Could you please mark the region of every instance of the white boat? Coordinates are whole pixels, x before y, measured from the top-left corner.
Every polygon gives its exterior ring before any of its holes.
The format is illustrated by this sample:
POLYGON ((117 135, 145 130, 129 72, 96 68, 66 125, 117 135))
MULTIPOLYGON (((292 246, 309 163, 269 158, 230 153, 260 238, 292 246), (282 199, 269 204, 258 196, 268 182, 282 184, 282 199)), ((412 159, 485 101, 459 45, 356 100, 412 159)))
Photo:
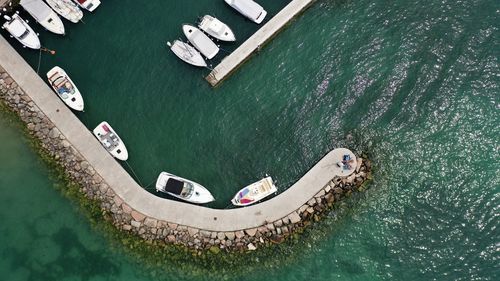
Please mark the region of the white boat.
POLYGON ((56 13, 46 4, 41 0, 21 0, 20 5, 41 25, 49 31, 57 34, 64 35, 65 31, 64 24, 56 13))
POLYGON ((88 10, 88 11, 92 12, 101 4, 100 0, 74 0, 79 6, 83 8, 88 10))
POLYGON ((120 160, 125 161, 128 159, 128 152, 123 142, 116 133, 110 125, 106 121, 102 121, 93 131, 93 133, 101 143, 104 147, 111 155, 120 160))
POLYGON ((185 62, 192 65, 202 67, 207 67, 207 65, 204 59, 198 51, 187 43, 177 40, 176 39, 172 45, 169 41, 167 44, 175 55, 185 62))
POLYGON ((84 111, 84 102, 81 94, 74 83, 63 69, 55 65, 47 74, 48 80, 50 85, 53 89, 63 101, 65 103, 71 108, 78 111, 84 111))
POLYGON ((203 54, 206 58, 211 59, 219 52, 219 47, 204 33, 196 27, 188 24, 182 24, 182 28, 185 35, 191 44, 203 54))
POLYGON ((224 23, 214 17, 209 15, 205 15, 201 20, 198 25, 199 28, 211 36, 219 40, 224 41, 235 41, 236 39, 234 34, 232 30, 224 23))
POLYGON ((12 17, 4 15, 6 22, 2 25, 2 29, 6 30, 15 38, 26 47, 34 49, 40 49, 41 47, 40 41, 37 34, 33 30, 16 12, 12 17))
POLYGON ((192 181, 173 175, 166 172, 161 172, 156 182, 156 190, 162 192, 169 194, 177 198, 193 203, 199 204, 208 203, 214 201, 215 199, 207 189, 201 185, 192 181))
POLYGON ((259 24, 263 21, 267 13, 259 4, 251 0, 224 0, 226 3, 235 9, 243 15, 251 20, 256 23, 259 24))
POLYGON ((267 177, 263 179, 250 185, 245 187, 236 193, 236 194, 231 201, 233 205, 238 206, 247 206, 255 203, 272 194, 273 193, 277 192, 277 189, 273 182, 272 177, 267 177))
POLYGON ((74 23, 78 23, 82 18, 83 17, 83 13, 79 7, 73 2, 70 0, 45 0, 50 7, 57 13, 66 19, 74 23))

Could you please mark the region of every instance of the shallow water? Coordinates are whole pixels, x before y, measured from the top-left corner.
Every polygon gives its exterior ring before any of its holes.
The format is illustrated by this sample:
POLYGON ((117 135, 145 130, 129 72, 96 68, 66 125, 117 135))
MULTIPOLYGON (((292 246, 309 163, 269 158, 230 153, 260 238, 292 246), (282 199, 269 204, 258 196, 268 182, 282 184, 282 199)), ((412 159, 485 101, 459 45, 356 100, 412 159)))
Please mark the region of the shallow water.
MULTIPOLYGON (((269 174, 276 179, 281 190, 287 188, 330 149, 341 146, 369 154, 376 168, 371 189, 358 200, 349 201, 348 211, 334 212, 304 239, 304 246, 277 253, 280 263, 250 261, 257 273, 238 277, 248 280, 500 280, 500 245, 499 236, 500 183, 499 170, 500 5, 494 0, 472 1, 319 1, 217 89, 211 89, 202 77, 209 72, 185 65, 165 49, 164 42, 181 36, 180 23, 192 21, 209 10, 232 26, 240 39, 247 36, 257 28, 217 1, 199 0, 194 8, 184 11, 195 2, 149 1, 138 8, 133 1, 105 1, 95 15, 85 14, 85 23, 69 27, 68 36, 63 39, 41 32, 43 45, 57 50, 57 56, 42 55, 40 74, 57 64, 66 69, 86 97, 86 112, 78 116, 90 129, 104 119, 110 122, 127 144, 130 152, 130 163, 143 186, 148 186, 162 169, 198 181, 210 189, 218 200, 212 206, 222 208, 240 187, 269 174)), ((3 122, 1 126, 2 186, 15 186, 28 180, 24 175, 29 170, 38 196, 27 196, 24 188, 2 188, 2 238, 0 244, 6 265, 0 267, 3 276, 37 274, 49 263, 51 278, 109 279, 144 278, 141 267, 111 247, 52 187, 44 168, 35 162, 36 157, 19 139, 19 134, 3 122), (76 255, 99 252, 97 260, 90 255, 80 260, 96 270, 66 267, 59 258, 65 247, 73 247, 76 255), (78 246, 64 246, 64 232, 74 233, 84 241, 78 246), (48 239, 44 235, 54 237, 41 252, 28 250, 33 241, 48 239), (46 216, 48 234, 31 231, 46 216), (16 223, 29 217, 25 227, 16 223), (111 264, 100 271, 100 263, 111 264)), ((173 275, 156 276, 156 279, 183 280, 204 279, 181 270, 173 275)), ((36 70, 39 53, 22 50, 23 55, 36 70)), ((288 1, 260 1, 276 11, 288 1)), ((219 278, 238 276, 237 271, 219 278)), ((229 51, 237 45, 223 44, 229 51)))

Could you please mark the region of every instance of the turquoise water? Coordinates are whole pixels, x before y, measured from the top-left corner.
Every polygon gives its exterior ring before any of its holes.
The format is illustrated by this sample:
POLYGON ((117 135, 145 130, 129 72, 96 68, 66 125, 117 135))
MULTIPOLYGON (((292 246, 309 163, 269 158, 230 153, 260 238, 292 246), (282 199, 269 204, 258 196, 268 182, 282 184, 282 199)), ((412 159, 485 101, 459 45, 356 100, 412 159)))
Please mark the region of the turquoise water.
MULTIPOLYGON (((131 1, 106 1, 94 15, 85 14, 85 23, 69 27, 68 36, 63 39, 41 32, 42 44, 57 51, 57 56, 42 55, 41 75, 56 63, 66 69, 86 97, 86 112, 78 116, 90 129, 104 119, 111 123, 125 141, 130 151, 130 163, 143 186, 148 186, 162 169, 198 181, 210 189, 218 200, 212 206, 224 208, 236 189, 269 173, 276 179, 281 190, 287 188, 330 149, 341 146, 369 154, 376 167, 370 190, 357 199, 348 201, 344 211, 335 211, 303 238, 303 244, 280 250, 272 257, 249 258, 249 265, 256 273, 239 275, 231 267, 216 269, 209 279, 170 268, 167 273, 148 278, 141 269, 142 265, 112 247, 97 231, 89 229, 87 221, 53 190, 43 166, 31 167, 34 183, 43 195, 31 197, 42 201, 25 203, 25 189, 3 189, 1 213, 5 217, 1 237, 17 237, 0 241, 6 266, 0 266, 3 276, 13 276, 17 270, 35 274, 48 262, 54 279, 72 278, 104 280, 149 279, 182 280, 238 278, 248 280, 500 280, 499 210, 500 206, 499 148, 500 70, 500 5, 495 1, 319 1, 216 90, 211 89, 202 77, 209 72, 185 65, 165 49, 164 42, 181 36, 180 23, 193 21, 205 12, 212 12, 232 26, 240 39, 256 31, 256 26, 237 15, 220 1, 195 1, 150 1, 139 7, 131 1), (3 250, 10 246, 25 247, 40 238, 38 233, 18 234, 16 221, 32 214, 22 209, 29 205, 35 214, 47 212, 46 199, 54 206, 49 232, 77 232, 82 240, 96 243, 76 247, 75 255, 94 251, 102 253, 99 263, 92 258, 80 260, 94 270, 68 269, 55 256, 64 240, 56 236, 44 252, 3 250), (103 262, 114 270, 98 271, 103 262), (24 261, 37 259, 38 263, 23 265, 24 261), (68 217, 74 223, 62 224, 68 217)), ((23 165, 33 165, 34 156, 18 139, 17 131, 2 123, 2 141, 14 143, 25 153, 2 152, 1 176, 16 177, 3 187, 25 181, 23 165)), ((288 1, 260 1, 272 14, 288 1)), ((36 70, 38 53, 22 49, 22 54, 36 70)), ((38 220, 35 215, 28 228, 34 228, 38 220)), ((224 44, 225 49, 232 50, 237 44, 224 44)))

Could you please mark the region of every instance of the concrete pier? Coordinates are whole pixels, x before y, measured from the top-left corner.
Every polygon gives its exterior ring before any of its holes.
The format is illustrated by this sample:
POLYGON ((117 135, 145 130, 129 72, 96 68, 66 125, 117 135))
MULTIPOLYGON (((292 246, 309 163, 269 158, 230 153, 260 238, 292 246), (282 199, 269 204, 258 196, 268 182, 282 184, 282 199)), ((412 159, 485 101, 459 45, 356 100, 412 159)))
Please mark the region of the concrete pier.
POLYGON ((238 48, 225 58, 213 69, 205 79, 214 87, 227 78, 255 52, 259 50, 263 46, 295 17, 303 11, 316 0, 293 0, 284 8, 241 45, 238 48))

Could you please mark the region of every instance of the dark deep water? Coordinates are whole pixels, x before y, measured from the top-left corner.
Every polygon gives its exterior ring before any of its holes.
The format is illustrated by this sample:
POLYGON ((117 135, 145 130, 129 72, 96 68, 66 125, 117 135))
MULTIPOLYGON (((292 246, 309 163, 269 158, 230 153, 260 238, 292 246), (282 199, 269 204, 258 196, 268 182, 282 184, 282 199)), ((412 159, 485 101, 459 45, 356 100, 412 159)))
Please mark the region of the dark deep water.
MULTIPOLYGON (((209 280, 237 277, 246 280, 500 280, 500 178, 499 174, 500 104, 500 3, 493 0, 449 1, 319 1, 315 4, 219 88, 211 89, 202 77, 209 72, 185 65, 166 49, 165 41, 181 37, 180 23, 193 21, 199 16, 211 12, 228 23, 240 38, 247 38, 257 27, 232 11, 221 1, 148 1, 138 6, 138 2, 107 0, 93 14, 85 13, 85 24, 71 25, 67 22, 68 36, 60 39, 40 29, 42 44, 57 51, 57 56, 42 55, 40 75, 56 64, 67 70, 84 94, 87 111, 78 117, 91 129, 103 119, 112 124, 129 147, 130 161, 142 184, 147 186, 163 170, 196 180, 210 189, 218 200, 212 206, 224 207, 239 188, 270 173, 283 191, 330 149, 341 146, 368 153, 376 167, 371 188, 360 199, 347 201, 348 211, 333 212, 304 241, 304 245, 286 257, 280 253, 268 259, 283 259, 281 266, 249 258, 249 266, 255 268, 255 274, 241 276, 236 273, 203 277, 166 264, 169 274, 152 277, 142 270, 143 266, 113 247, 52 185, 60 183, 49 178, 49 173, 8 118, 0 118, 0 242, 0 276, 6 280, 209 280)), ((273 14, 289 1, 258 1, 273 14)), ((19 50, 36 70, 38 61, 38 52, 19 50)), ((222 48, 233 49, 236 45, 224 44, 222 48)))

